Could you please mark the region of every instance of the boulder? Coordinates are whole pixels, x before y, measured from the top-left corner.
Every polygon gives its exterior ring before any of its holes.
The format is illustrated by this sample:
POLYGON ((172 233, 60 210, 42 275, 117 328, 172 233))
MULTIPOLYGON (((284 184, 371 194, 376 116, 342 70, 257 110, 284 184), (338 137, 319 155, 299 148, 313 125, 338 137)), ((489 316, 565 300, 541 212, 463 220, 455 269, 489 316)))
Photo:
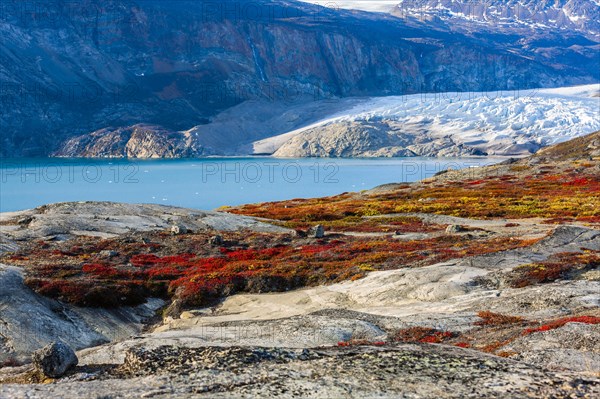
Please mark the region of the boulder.
POLYGON ((35 369, 44 375, 51 378, 58 378, 62 376, 70 369, 74 367, 78 364, 78 359, 74 351, 67 344, 60 342, 54 342, 33 353, 33 362, 35 369))
POLYGON ((188 232, 188 230, 185 226, 179 225, 173 225, 171 228, 171 233, 174 235, 184 234, 188 232))
POLYGON ((317 225, 315 226, 310 228, 308 231, 307 235, 312 238, 323 238, 325 235, 325 231, 323 226, 321 225, 317 225))
POLYGON ((211 246, 219 246, 223 245, 224 241, 222 237, 220 235, 216 235, 211 237, 210 236, 209 243, 211 246))
POLYGON ((448 227, 447 225, 446 232, 448 234, 455 234, 464 231, 463 227, 459 225, 449 225, 448 227))

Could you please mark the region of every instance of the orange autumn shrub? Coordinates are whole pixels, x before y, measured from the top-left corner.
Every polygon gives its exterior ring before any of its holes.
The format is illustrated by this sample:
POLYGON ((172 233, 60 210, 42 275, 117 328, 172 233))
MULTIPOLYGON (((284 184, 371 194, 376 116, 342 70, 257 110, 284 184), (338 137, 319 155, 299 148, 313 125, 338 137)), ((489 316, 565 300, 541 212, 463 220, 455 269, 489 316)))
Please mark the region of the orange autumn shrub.
POLYGON ((520 323, 524 321, 523 317, 505 315, 488 311, 481 311, 476 315, 483 320, 474 323, 475 325, 482 326, 497 326, 513 324, 520 323))
POLYGON ((562 318, 540 326, 539 327, 531 328, 524 330, 523 335, 527 335, 538 332, 543 332, 548 331, 562 327, 568 323, 573 323, 596 324, 600 324, 600 317, 592 316, 576 316, 574 317, 568 317, 562 318))

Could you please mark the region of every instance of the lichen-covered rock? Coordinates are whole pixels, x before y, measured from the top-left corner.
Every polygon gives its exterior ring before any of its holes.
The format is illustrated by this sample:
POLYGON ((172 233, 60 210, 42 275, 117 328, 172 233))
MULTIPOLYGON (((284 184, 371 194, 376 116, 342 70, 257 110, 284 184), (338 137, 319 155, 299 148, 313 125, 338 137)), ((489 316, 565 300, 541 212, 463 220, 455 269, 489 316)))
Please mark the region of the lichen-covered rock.
POLYGON ((36 369, 44 375, 51 378, 58 378, 62 376, 70 369, 74 367, 78 364, 78 359, 73 349, 61 341, 52 343, 41 349, 33 354, 33 362, 36 369))
POLYGON ((30 385, 0 385, 0 397, 98 397, 109 391, 114 398, 137 398, 142 397, 165 398, 177 397, 188 398, 265 397, 296 398, 304 397, 351 398, 377 397, 454 398, 496 398, 567 397, 590 398, 597 397, 599 382, 596 378, 581 378, 568 374, 557 374, 530 365, 469 350, 436 345, 395 345, 305 349, 256 347, 205 347, 189 348, 179 346, 135 347, 128 351, 122 365, 108 370, 103 375, 83 377, 96 381, 73 380, 63 384, 30 385))

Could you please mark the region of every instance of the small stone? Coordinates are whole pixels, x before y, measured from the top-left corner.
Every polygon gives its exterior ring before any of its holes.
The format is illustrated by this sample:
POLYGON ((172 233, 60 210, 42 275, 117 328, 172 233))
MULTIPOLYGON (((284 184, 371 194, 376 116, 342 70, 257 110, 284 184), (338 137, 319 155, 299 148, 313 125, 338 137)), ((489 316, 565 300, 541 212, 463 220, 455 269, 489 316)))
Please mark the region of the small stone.
POLYGON ((74 367, 78 364, 78 359, 74 351, 66 344, 62 342, 54 342, 33 353, 33 363, 35 368, 46 377, 54 378, 58 378, 62 376, 70 369, 74 367))
POLYGON ((176 299, 172 301, 172 303, 164 310, 163 314, 163 318, 165 321, 169 317, 173 319, 178 318, 182 311, 183 303, 180 299, 176 299))
POLYGON ((465 230, 463 228, 463 227, 459 225, 449 225, 446 229, 446 233, 449 234, 455 234, 465 230))
POLYGON ((188 311, 181 312, 180 319, 184 319, 184 320, 188 319, 192 319, 196 317, 194 314, 188 311))
POLYGON ((210 236, 209 243, 211 246, 219 246, 223 245, 224 240, 223 239, 220 235, 216 235, 211 237, 210 236))
POLYGON ((304 238, 308 235, 307 234, 305 231, 298 229, 296 230, 295 230, 291 233, 292 237, 300 238, 304 238))
POLYGON ((308 236, 314 238, 323 238, 325 235, 325 231, 323 226, 321 225, 317 225, 315 226, 310 228, 307 233, 308 236))
POLYGON ((100 256, 111 258, 117 256, 118 254, 118 252, 113 250, 103 250, 99 252, 100 256))
POLYGON ((171 233, 174 235, 184 234, 188 232, 187 228, 185 226, 179 225, 173 225, 171 228, 171 233))

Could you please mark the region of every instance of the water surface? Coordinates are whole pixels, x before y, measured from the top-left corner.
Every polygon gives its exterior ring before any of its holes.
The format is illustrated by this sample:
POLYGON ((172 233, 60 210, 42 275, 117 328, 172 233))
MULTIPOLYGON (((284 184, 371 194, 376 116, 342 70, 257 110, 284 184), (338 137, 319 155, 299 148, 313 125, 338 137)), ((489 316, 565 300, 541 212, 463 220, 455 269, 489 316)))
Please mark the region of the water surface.
POLYGON ((433 175, 441 170, 484 166, 498 162, 500 158, 387 158, 365 159, 291 159, 254 158, 218 158, 171 160, 106 160, 41 158, 37 159, 0 159, 0 212, 28 209, 48 203, 85 200, 164 204, 201 209, 213 209, 221 206, 299 198, 317 197, 369 189, 385 183, 416 181, 433 175))

